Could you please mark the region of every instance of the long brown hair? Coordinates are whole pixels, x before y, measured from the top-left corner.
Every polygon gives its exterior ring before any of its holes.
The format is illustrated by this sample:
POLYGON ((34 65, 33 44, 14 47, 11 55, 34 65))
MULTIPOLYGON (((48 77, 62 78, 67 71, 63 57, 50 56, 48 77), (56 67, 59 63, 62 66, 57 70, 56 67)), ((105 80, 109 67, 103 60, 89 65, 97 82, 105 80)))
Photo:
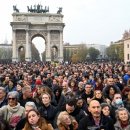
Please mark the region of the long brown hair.
MULTIPOLYGON (((38 123, 37 124, 39 128, 43 130, 47 130, 48 128, 48 124, 46 120, 40 116, 40 114, 37 110, 33 109, 32 109, 27 113, 27 117, 28 119, 28 114, 32 111, 34 111, 39 117, 38 123)), ((32 127, 27 118, 27 121, 25 125, 24 130, 32 130, 32 127)))

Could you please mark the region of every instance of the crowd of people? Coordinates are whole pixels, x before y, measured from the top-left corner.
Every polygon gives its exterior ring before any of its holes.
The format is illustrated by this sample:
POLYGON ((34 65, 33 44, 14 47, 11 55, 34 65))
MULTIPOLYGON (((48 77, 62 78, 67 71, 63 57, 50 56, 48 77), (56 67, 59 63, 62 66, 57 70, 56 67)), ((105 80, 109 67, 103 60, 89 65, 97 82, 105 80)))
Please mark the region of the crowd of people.
POLYGON ((31 62, 33 63, 23 62, 25 63, 20 63, 0 64, 0 130, 130 130, 130 66, 123 63, 124 62, 118 63, 103 62, 97 63, 79 63, 75 64, 61 63, 55 63, 31 62))

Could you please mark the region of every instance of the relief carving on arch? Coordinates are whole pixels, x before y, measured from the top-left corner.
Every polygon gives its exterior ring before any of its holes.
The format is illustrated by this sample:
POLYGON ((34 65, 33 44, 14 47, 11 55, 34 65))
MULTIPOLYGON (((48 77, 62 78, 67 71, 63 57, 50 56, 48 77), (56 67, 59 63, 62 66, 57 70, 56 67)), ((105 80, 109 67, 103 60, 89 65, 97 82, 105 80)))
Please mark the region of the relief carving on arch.
POLYGON ((61 21, 60 17, 56 16, 50 16, 49 18, 49 22, 61 22, 61 21))
POLYGON ((46 41, 47 37, 47 31, 37 30, 35 31, 30 31, 29 34, 29 41, 31 41, 31 38, 36 35, 40 35, 44 37, 46 41))
POLYGON ((22 40, 26 39, 26 35, 25 31, 17 31, 16 36, 17 41, 18 40, 22 40))
POLYGON ((51 31, 50 35, 50 39, 53 41, 59 41, 60 39, 60 35, 59 31, 58 31, 52 30, 54 31, 51 31))

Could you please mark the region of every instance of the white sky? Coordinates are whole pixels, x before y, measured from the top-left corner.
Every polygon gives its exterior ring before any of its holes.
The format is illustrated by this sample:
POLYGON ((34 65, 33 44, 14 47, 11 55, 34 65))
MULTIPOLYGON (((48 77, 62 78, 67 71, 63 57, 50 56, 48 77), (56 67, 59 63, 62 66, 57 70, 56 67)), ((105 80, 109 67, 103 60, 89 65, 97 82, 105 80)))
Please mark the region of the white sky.
POLYGON ((130 0, 2 0, 0 6, 0 43, 3 43, 6 38, 10 44, 12 37, 12 29, 10 25, 11 20, 12 22, 13 5, 17 5, 17 7, 20 11, 21 12, 27 12, 27 8, 28 4, 30 6, 36 4, 41 4, 44 6, 49 6, 50 12, 51 13, 56 13, 58 9, 58 7, 63 7, 63 12, 64 18, 63 20, 66 26, 65 25, 64 32, 64 42, 68 42, 71 44, 77 44, 83 42, 89 44, 93 43, 98 44, 103 44, 107 45, 112 41, 116 41, 122 38, 122 34, 123 34, 125 30, 129 30, 130 28, 130 0))

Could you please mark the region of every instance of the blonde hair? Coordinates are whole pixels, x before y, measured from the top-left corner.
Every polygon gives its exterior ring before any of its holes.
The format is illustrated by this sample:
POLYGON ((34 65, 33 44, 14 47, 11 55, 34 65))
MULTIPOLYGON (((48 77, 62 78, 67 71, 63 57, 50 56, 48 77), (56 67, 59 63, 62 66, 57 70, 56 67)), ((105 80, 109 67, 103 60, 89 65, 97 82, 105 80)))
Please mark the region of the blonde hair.
POLYGON ((64 115, 68 115, 69 117, 69 114, 65 111, 61 112, 60 112, 57 118, 57 126, 62 123, 62 120, 64 115))

